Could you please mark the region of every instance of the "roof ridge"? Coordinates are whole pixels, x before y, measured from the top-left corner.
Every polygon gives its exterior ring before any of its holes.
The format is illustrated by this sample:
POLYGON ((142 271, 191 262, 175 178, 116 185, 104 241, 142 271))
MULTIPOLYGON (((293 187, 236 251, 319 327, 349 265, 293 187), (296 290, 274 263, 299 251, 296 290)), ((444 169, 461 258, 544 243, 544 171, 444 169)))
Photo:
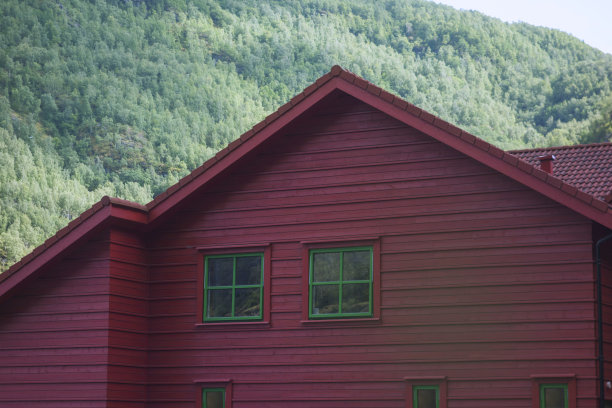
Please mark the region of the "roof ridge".
POLYGON ((568 150, 582 148, 592 148, 597 147, 608 146, 612 147, 612 142, 601 142, 597 143, 591 143, 571 145, 556 146, 546 147, 540 147, 527 149, 523 149, 509 150, 506 152, 513 153, 533 152, 541 150, 568 150))
POLYGON ((501 158, 504 154, 503 150, 444 120, 381 88, 365 79, 335 64, 329 71, 272 113, 244 133, 203 163, 166 190, 157 196, 153 200, 146 204, 146 209, 151 210, 163 202, 175 192, 211 167, 232 151, 254 136, 268 125, 296 106, 319 88, 334 78, 338 77, 347 82, 353 84, 407 112, 433 125, 458 137, 469 143, 474 144, 483 150, 488 151, 501 158))

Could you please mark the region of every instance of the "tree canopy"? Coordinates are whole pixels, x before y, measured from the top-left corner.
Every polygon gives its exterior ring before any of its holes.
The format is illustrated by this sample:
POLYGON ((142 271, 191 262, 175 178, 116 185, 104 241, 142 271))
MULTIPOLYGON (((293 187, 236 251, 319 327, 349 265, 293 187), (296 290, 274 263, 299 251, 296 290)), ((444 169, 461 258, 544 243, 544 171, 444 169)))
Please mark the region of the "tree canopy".
POLYGON ((522 24, 509 24, 471 11, 464 11, 422 0, 334 0, 132 0, 5 0, 0 3, 0 271, 9 266, 105 194, 146 203, 337 64, 504 149, 604 141, 612 134, 612 55, 605 54, 560 31, 522 24))

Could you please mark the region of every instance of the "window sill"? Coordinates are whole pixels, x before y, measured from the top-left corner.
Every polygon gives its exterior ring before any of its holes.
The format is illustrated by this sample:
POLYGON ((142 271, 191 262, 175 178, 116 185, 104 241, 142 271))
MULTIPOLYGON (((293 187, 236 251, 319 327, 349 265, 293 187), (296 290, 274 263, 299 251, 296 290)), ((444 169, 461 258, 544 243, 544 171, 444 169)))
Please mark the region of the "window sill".
POLYGON ((247 328, 256 329, 265 329, 270 327, 270 321, 233 321, 231 322, 203 322, 195 324, 196 329, 203 330, 214 330, 221 331, 231 329, 243 329, 247 328))
POLYGON ((301 320, 300 323, 307 326, 318 326, 316 325, 325 326, 329 325, 336 326, 366 325, 376 325, 381 323, 381 319, 377 317, 371 317, 367 318, 339 318, 319 319, 301 320))

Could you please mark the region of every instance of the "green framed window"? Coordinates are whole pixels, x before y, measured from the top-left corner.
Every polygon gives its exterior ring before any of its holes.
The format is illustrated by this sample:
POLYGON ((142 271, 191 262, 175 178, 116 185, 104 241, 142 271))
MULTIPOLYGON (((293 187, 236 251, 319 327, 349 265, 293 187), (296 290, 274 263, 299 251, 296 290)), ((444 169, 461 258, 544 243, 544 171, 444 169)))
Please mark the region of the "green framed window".
POLYGON ((568 408, 569 404, 568 391, 568 384, 540 384, 540 408, 568 408))
POLYGON ((225 408, 225 388, 206 388, 202 390, 202 408, 225 408))
POLYGON ((417 386, 413 386, 413 408, 440 408, 440 395, 439 386, 435 385, 421 385, 417 386))
POLYGON ((373 254, 372 247, 353 247, 349 248, 331 248, 310 250, 309 257, 309 318, 360 317, 367 317, 372 316, 372 308, 373 254))
POLYGON ((256 320, 262 319, 263 278, 264 258, 263 253, 244 253, 246 254, 213 255, 205 257, 204 286, 204 302, 203 321, 256 320))

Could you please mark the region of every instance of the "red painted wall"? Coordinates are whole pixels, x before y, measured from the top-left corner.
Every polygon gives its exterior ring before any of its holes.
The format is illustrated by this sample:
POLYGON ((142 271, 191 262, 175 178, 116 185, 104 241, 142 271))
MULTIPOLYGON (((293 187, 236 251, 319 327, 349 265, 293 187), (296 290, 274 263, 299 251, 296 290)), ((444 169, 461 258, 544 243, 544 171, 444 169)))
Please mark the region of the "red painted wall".
MULTIPOLYGON (((604 377, 606 382, 608 381, 612 382, 612 240, 607 240, 600 247, 602 285, 602 308, 604 343, 604 377)), ((594 233, 594 243, 612 233, 610 230, 596 226, 594 233)), ((607 400, 612 400, 612 388, 605 388, 605 396, 607 400)))
POLYGON ((447 378, 448 408, 531 407, 533 375, 575 374, 578 407, 594 407, 596 395, 595 326, 591 223, 586 219, 494 171, 348 97, 333 95, 332 100, 250 157, 181 208, 174 217, 148 238, 150 269, 148 407, 195 407, 199 381, 233 380, 233 407, 405 407, 405 378, 440 377, 447 378), (381 252, 381 312, 379 321, 338 323, 302 322, 303 242, 379 237, 381 252), (197 325, 199 248, 265 244, 271 246, 271 319, 269 324, 197 325))
POLYGON ((20 290, 11 298, 0 304, 0 406, 4 408, 28 408, 107 407, 108 337, 109 244, 108 233, 94 238, 20 290))
POLYGON ((111 231, 110 248, 109 337, 108 408, 133 408, 144 407, 146 402, 147 318, 148 309, 147 302, 148 295, 146 253, 140 234, 136 231, 129 231, 116 228, 111 231))

